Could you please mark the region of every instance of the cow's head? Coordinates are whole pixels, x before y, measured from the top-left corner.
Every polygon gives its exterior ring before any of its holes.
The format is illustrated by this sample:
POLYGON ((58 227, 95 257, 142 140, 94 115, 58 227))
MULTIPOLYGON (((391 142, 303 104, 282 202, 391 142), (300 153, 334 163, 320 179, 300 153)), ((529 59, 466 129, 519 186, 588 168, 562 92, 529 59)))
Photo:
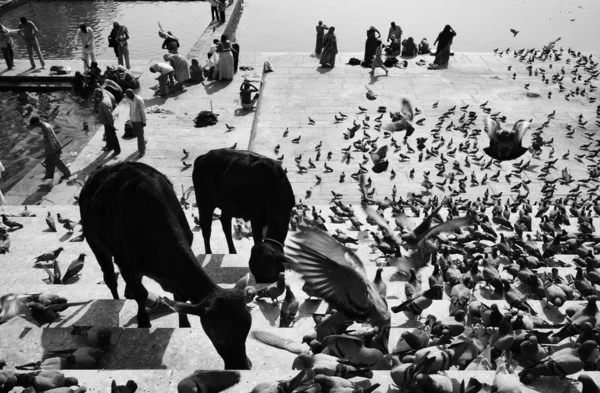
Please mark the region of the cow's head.
POLYGON ((278 280, 279 273, 286 271, 283 264, 285 260, 283 245, 273 240, 267 238, 261 243, 255 244, 252 248, 249 263, 249 268, 257 283, 272 283, 278 280))
POLYGON ((250 370, 252 364, 246 353, 246 340, 252 324, 251 316, 245 304, 242 290, 223 290, 216 292, 197 304, 193 305, 164 299, 176 312, 188 314, 198 315, 205 332, 224 361, 225 369, 250 370))

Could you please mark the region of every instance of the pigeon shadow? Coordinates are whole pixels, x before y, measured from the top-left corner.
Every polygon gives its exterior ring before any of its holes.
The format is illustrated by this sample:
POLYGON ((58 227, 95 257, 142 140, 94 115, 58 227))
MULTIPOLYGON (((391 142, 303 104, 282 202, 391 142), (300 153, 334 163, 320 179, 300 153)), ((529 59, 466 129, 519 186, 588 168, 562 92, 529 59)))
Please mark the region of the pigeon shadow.
POLYGON ((64 242, 68 240, 74 233, 75 232, 68 232, 66 233, 60 237, 59 241, 62 242, 64 242))
POLYGON ((276 326, 275 322, 277 321, 280 315, 280 309, 279 305, 273 304, 270 300, 260 299, 256 299, 254 302, 255 305, 259 307, 260 311, 271 326, 276 326))
POLYGON ((317 72, 321 73, 319 74, 324 74, 328 73, 332 71, 334 67, 326 67, 320 66, 316 68, 317 72))

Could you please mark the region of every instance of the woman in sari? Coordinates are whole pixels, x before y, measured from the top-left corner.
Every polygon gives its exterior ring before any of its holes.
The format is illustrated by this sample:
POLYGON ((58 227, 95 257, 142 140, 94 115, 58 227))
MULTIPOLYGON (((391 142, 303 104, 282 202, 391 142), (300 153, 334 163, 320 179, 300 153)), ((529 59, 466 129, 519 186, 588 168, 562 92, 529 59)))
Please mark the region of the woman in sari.
POLYGON ((381 38, 380 32, 372 25, 367 32, 367 37, 365 45, 365 50, 364 54, 363 65, 367 67, 371 66, 372 60, 378 47, 377 41, 381 38))
POLYGON ((448 63, 450 55, 450 47, 453 41, 453 37, 456 36, 456 32, 452 29, 450 25, 446 25, 444 29, 438 36, 433 45, 437 44, 435 59, 433 63, 433 68, 437 68, 448 63))
POLYGON ((217 49, 219 53, 219 61, 218 65, 219 73, 219 80, 232 80, 234 75, 234 59, 232 51, 234 50, 231 43, 228 38, 227 34, 222 34, 221 41, 217 49))
POLYGON ((175 79, 178 82, 175 86, 175 90, 183 90, 183 83, 190 79, 189 65, 188 61, 184 56, 177 54, 165 54, 164 57, 165 62, 169 62, 172 67, 173 66, 175 79))
POLYGON ((331 26, 325 35, 323 39, 323 50, 321 56, 320 63, 322 67, 327 67, 327 68, 335 66, 335 59, 338 52, 337 43, 337 39, 335 35, 335 27, 331 26))
POLYGON ((315 55, 318 57, 320 56, 322 51, 323 45, 323 38, 325 33, 324 32, 328 27, 324 25, 322 21, 319 21, 317 26, 316 27, 317 34, 316 39, 315 55))

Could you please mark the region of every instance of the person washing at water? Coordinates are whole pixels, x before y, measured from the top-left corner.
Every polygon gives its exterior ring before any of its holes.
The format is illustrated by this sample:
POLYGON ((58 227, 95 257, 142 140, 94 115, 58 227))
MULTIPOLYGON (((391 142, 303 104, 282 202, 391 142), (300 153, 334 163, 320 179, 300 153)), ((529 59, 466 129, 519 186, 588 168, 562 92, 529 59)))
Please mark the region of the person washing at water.
POLYGON ((92 29, 86 26, 86 24, 82 24, 76 34, 76 39, 81 46, 82 54, 82 59, 84 63, 84 72, 90 68, 90 59, 91 57, 91 62, 95 62, 94 43, 94 33, 92 29))
POLYGON ((30 120, 30 125, 32 128, 36 128, 40 127, 42 131, 44 147, 45 149, 45 177, 41 180, 53 179, 55 168, 58 168, 63 174, 60 181, 66 180, 71 176, 71 172, 61 159, 60 157, 63 147, 60 143, 53 129, 50 124, 40 121, 39 117, 32 117, 30 120))
POLYGON ((37 28, 34 23, 30 21, 25 17, 20 17, 19 33, 25 41, 32 69, 35 69, 36 67, 33 55, 33 50, 35 49, 43 69, 45 69, 45 62, 40 50, 39 43, 37 39, 39 32, 37 28))
POLYGON ((160 34, 163 32, 159 32, 159 34, 164 40, 161 48, 163 49, 167 49, 170 53, 177 53, 177 51, 180 46, 178 39, 173 35, 171 31, 167 31, 167 34, 160 34))

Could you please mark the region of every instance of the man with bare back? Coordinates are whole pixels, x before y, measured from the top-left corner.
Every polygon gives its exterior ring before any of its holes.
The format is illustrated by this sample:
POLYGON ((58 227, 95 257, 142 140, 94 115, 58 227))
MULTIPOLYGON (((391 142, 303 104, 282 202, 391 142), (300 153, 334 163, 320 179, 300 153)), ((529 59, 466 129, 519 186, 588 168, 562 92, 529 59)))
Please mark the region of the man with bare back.
POLYGON ((29 56, 30 61, 32 70, 36 67, 33 55, 33 50, 35 50, 40 60, 43 70, 45 67, 45 63, 39 47, 39 43, 37 37, 39 31, 35 25, 32 21, 28 21, 26 17, 21 17, 20 20, 19 30, 19 34, 24 38, 29 56))

